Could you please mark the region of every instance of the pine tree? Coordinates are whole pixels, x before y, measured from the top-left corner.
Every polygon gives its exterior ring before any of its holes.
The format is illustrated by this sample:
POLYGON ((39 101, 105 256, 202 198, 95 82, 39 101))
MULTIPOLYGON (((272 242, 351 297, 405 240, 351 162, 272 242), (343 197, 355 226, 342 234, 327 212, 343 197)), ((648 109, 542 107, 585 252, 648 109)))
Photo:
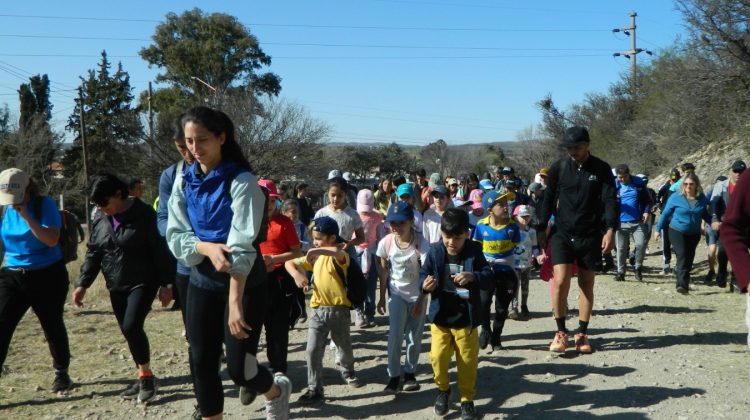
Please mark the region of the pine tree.
POLYGON ((82 82, 79 88, 80 98, 76 99, 75 109, 68 120, 67 129, 75 134, 74 146, 68 150, 64 158, 65 176, 83 181, 82 176, 82 151, 80 114, 83 109, 88 176, 105 171, 125 177, 135 174, 137 165, 135 157, 139 154, 143 131, 137 109, 132 106, 133 97, 128 74, 119 62, 115 72, 111 74, 111 65, 104 50, 97 70, 89 70, 87 78, 80 77, 82 82))

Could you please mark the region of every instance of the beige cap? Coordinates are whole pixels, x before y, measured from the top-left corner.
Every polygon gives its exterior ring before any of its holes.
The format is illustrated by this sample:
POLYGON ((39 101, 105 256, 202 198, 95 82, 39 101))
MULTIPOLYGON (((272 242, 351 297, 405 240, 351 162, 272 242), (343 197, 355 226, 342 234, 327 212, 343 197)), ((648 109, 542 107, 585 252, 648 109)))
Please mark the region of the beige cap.
POLYGON ((0 173, 0 205, 8 205, 19 204, 23 201, 29 182, 29 178, 27 174, 21 170, 16 168, 11 168, 5 170, 0 173))

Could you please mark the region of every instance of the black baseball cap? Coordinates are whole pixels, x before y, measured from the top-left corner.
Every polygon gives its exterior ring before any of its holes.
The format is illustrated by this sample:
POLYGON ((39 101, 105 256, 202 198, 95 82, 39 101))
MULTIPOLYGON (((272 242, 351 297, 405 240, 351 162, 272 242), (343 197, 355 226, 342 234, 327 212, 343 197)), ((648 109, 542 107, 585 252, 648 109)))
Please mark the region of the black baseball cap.
POLYGON ((740 160, 736 160, 732 165, 731 169, 732 171, 737 173, 741 173, 746 169, 746 165, 744 161, 740 160))
POLYGON ((579 126, 574 126, 567 129, 564 134, 563 139, 560 145, 565 148, 571 148, 576 147, 579 143, 590 143, 590 139, 588 131, 585 127, 579 126))

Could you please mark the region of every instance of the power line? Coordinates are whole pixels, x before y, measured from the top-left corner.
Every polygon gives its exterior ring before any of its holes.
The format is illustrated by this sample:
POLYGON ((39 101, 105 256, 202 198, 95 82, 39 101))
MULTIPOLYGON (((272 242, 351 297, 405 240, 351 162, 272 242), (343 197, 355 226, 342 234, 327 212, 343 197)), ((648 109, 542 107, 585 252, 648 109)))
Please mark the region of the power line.
MULTIPOLYGON (((279 27, 296 28, 327 29, 348 29, 371 30, 394 30, 417 31, 438 31, 461 32, 607 32, 610 30, 604 29, 578 29, 562 28, 558 29, 550 28, 529 28, 523 29, 501 28, 453 27, 423 27, 401 26, 379 26, 357 25, 329 25, 295 24, 265 23, 253 22, 247 25, 249 26, 279 27)), ((100 21, 146 22, 159 23, 163 21, 142 19, 114 18, 65 16, 33 15, 0 14, 0 17, 27 18, 38 19, 77 20, 100 21)))
POLYGON ((0 37, 23 38, 48 39, 62 39, 85 40, 95 40, 118 41, 132 41, 145 42, 151 41, 150 39, 130 38, 106 37, 78 36, 52 35, 44 35, 22 34, 0 34, 0 37))

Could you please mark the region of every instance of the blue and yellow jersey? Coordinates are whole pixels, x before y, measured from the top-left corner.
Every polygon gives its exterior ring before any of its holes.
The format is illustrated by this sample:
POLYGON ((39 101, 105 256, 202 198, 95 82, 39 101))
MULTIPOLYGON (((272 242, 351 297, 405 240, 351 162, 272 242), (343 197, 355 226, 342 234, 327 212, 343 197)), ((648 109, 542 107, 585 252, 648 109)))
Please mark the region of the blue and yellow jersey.
POLYGON ((479 221, 474 232, 472 239, 482 244, 482 251, 489 261, 496 259, 510 259, 509 265, 492 264, 494 271, 510 271, 514 269, 514 248, 520 241, 520 230, 517 224, 511 220, 506 224, 494 227, 490 225, 490 217, 486 217, 479 221))

